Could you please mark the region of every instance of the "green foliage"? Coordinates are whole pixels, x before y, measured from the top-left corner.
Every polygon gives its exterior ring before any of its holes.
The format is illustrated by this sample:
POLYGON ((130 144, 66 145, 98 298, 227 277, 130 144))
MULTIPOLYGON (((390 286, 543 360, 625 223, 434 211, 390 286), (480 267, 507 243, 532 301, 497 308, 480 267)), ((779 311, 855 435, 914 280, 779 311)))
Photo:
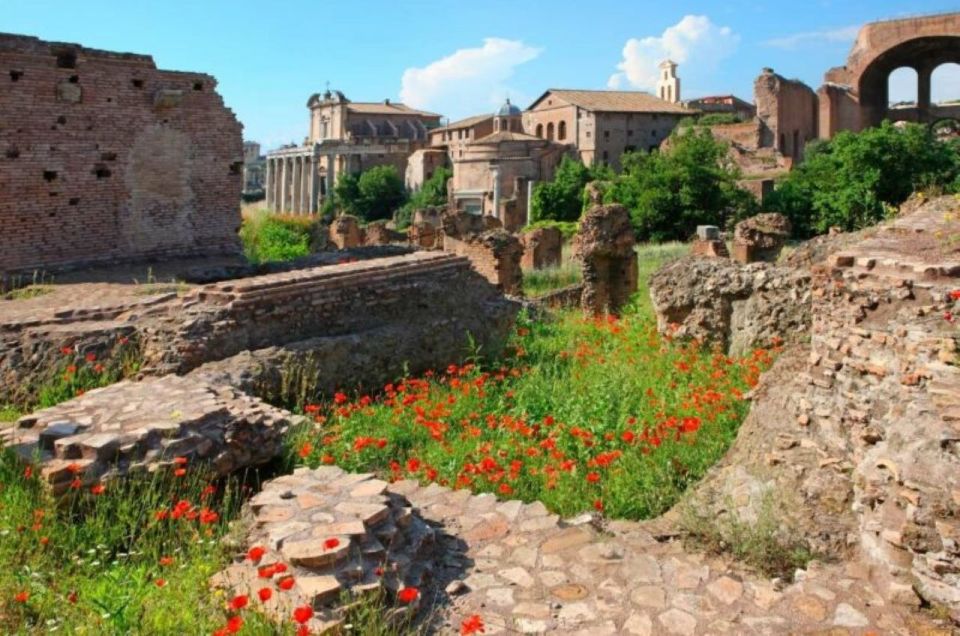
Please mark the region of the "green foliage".
POLYGON ((48 379, 36 391, 36 403, 29 406, 37 408, 48 408, 81 395, 85 392, 97 388, 108 386, 133 375, 139 370, 141 362, 138 346, 134 341, 123 339, 114 344, 112 348, 99 358, 92 353, 82 356, 71 350, 64 350, 62 357, 54 366, 48 379))
POLYGON ((534 188, 531 201, 530 221, 534 223, 547 220, 573 222, 578 220, 582 212, 582 195, 585 185, 593 179, 593 171, 578 160, 563 156, 552 181, 539 183, 534 188))
POLYGON ((639 240, 656 242, 688 239, 697 225, 708 224, 723 226, 756 211, 756 202, 752 195, 737 186, 738 170, 727 158, 727 145, 715 140, 707 128, 692 128, 681 134, 675 134, 668 149, 654 153, 638 152, 625 154, 621 160, 623 170, 605 190, 604 202, 624 204, 629 210, 639 240))
POLYGON ((798 236, 807 236, 827 232, 833 225, 849 231, 869 226, 884 219, 913 192, 927 188, 955 188, 960 182, 960 150, 956 142, 939 141, 926 126, 909 124, 900 129, 885 121, 881 126, 857 133, 845 131, 828 140, 807 146, 805 160, 779 184, 768 206, 770 210, 781 212, 790 218, 798 236))
POLYGON ((351 214, 366 222, 383 219, 389 219, 395 211, 403 205, 407 196, 403 181, 394 166, 385 165, 371 168, 358 175, 346 174, 340 176, 334 188, 334 194, 337 207, 342 214, 351 214))
POLYGON ((452 176, 452 170, 445 167, 439 167, 423 184, 422 188, 411 195, 409 201, 398 210, 394 219, 396 223, 397 229, 404 229, 410 225, 415 210, 433 206, 444 206, 447 202, 447 182, 452 176))
POLYGON ((521 232, 527 232, 542 228, 554 228, 560 231, 565 241, 572 239, 578 229, 578 223, 574 221, 565 221, 541 220, 532 223, 522 228, 521 232))
POLYGON ((582 279, 581 269, 577 263, 568 260, 558 266, 523 272, 522 283, 524 294, 530 298, 534 298, 559 289, 580 283, 582 279))
POLYGON ((316 218, 308 216, 290 216, 276 215, 261 211, 244 217, 240 232, 245 254, 249 260, 255 263, 292 260, 310 254, 315 235, 319 232, 319 223, 316 218))

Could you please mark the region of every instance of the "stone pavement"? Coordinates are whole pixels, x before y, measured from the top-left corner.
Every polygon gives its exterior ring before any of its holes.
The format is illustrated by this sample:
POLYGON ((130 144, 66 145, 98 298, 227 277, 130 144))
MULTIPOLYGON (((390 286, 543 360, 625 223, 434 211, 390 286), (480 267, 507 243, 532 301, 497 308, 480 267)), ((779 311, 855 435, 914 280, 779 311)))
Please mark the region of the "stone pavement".
POLYGON ((882 634, 941 633, 927 627, 922 617, 885 602, 869 583, 869 570, 855 563, 812 566, 787 587, 745 572, 725 560, 684 551, 678 541, 665 539, 644 523, 614 522, 601 532, 590 515, 564 522, 538 502, 527 504, 407 480, 388 484, 367 474, 348 474, 335 467, 322 467, 315 472, 305 468, 267 484, 251 503, 254 519, 245 546, 264 546, 268 553, 256 564, 243 557, 214 579, 214 584, 253 594, 252 586, 278 586, 280 580, 293 575, 296 585, 280 606, 267 604, 281 618, 288 618, 290 606, 313 602, 319 613, 312 628, 332 628, 339 623, 338 605, 344 590, 365 592, 381 584, 393 593, 403 586, 418 586, 433 633, 458 634, 462 620, 475 614, 481 616, 487 634, 676 634, 882 634), (266 578, 257 576, 257 568, 280 561, 290 568, 266 578))

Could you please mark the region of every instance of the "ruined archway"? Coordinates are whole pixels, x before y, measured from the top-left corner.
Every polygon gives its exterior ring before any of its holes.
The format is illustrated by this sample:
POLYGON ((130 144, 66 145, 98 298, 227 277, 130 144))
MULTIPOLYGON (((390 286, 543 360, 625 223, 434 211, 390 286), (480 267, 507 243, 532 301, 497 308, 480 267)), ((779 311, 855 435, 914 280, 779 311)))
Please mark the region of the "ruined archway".
POLYGON ((824 86, 820 90, 820 135, 828 138, 841 130, 859 130, 878 125, 886 118, 930 123, 938 114, 931 100, 931 74, 941 64, 960 62, 960 12, 938 15, 870 23, 862 28, 844 66, 832 69, 826 73, 824 86), (913 109, 902 107, 891 113, 888 81, 892 72, 904 66, 916 70, 918 86, 916 104, 913 109))

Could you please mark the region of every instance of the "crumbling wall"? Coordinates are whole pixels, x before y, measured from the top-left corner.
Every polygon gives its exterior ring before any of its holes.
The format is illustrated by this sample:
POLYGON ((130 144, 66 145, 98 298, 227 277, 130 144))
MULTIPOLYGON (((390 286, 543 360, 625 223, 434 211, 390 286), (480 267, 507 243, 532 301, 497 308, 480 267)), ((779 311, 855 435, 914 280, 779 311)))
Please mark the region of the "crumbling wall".
POLYGON ((760 147, 775 148, 784 156, 796 161, 802 160, 806 142, 818 138, 819 107, 817 94, 808 86, 797 80, 789 80, 775 73, 766 67, 754 83, 754 93, 757 106, 757 116, 761 124, 760 133, 760 147))
POLYGON ((93 262, 239 253, 240 199, 243 159, 241 125, 216 92, 216 81, 209 75, 158 70, 149 56, 92 50, 74 44, 54 43, 23 36, 0 35, 0 67, 3 85, 0 100, 0 275, 39 269, 53 269, 93 262))
POLYGON ((594 205, 582 216, 578 233, 574 241, 574 253, 582 267, 583 288, 581 304, 585 311, 598 315, 605 314, 617 314, 637 289, 638 281, 638 268, 634 233, 626 207, 617 204, 611 205, 594 205))
POLYGON ((544 227, 524 232, 520 235, 524 249, 521 265, 523 269, 540 269, 559 266, 561 261, 563 237, 559 229, 550 227, 544 227))
POLYGON ((743 263, 749 263, 758 261, 773 262, 777 260, 782 249, 792 232, 792 225, 788 218, 779 213, 762 213, 741 221, 734 227, 733 256, 736 261, 743 263))
POLYGON ((333 219, 329 227, 328 236, 330 244, 341 250, 359 247, 364 244, 365 239, 363 230, 360 226, 357 218, 350 215, 340 215, 333 219))
POLYGON ((457 238, 445 233, 443 239, 443 247, 444 251, 468 258, 474 269, 506 294, 518 295, 522 293, 522 272, 520 264, 523 252, 522 244, 516 236, 502 229, 496 229, 478 233, 469 233, 457 238))

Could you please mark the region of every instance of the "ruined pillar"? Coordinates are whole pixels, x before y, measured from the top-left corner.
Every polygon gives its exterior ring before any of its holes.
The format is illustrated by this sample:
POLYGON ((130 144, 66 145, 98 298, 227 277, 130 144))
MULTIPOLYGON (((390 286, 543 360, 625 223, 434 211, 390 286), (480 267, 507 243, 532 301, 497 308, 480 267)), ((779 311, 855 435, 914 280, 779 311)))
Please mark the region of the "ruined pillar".
POLYGON ((326 186, 326 194, 329 198, 333 196, 334 180, 334 157, 331 153, 326 156, 326 172, 325 176, 326 186))
POLYGON ((500 178, 500 173, 499 166, 493 166, 491 172, 493 180, 493 216, 494 216, 502 221, 500 214, 500 201, 501 197, 500 178))
POLYGON ((268 210, 272 210, 271 198, 272 194, 272 159, 267 158, 265 162, 265 178, 264 182, 265 198, 265 203, 268 210))
POLYGON ((628 211, 623 205, 595 205, 588 210, 580 221, 580 228, 574 242, 574 252, 581 263, 583 278, 582 306, 585 311, 594 315, 612 314, 617 315, 636 290, 638 281, 637 256, 634 249, 635 238, 628 211))

